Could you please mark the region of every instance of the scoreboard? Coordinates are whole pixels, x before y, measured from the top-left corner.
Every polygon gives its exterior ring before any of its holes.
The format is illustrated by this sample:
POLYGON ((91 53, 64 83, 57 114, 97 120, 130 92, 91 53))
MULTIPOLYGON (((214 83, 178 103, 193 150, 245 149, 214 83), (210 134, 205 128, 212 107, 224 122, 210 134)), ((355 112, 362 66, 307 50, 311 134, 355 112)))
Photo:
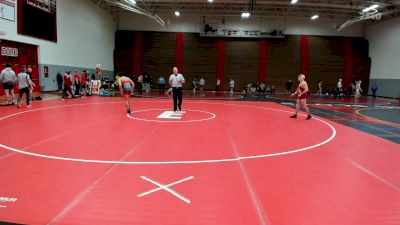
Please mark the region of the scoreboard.
POLYGON ((55 42, 57 42, 57 21, 56 0, 18 0, 18 32, 19 34, 33 37, 55 42))

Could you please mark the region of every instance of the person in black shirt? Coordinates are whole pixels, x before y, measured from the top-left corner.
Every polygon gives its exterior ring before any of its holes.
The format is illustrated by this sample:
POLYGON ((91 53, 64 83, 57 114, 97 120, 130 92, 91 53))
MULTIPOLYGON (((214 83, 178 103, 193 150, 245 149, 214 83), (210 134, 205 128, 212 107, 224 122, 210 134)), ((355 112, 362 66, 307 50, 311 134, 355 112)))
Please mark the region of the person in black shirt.
POLYGON ((143 80, 144 87, 144 91, 147 93, 151 92, 151 86, 150 88, 151 80, 150 75, 146 74, 145 73, 143 80))
POLYGON ((58 91, 62 91, 63 77, 59 71, 58 70, 57 75, 56 79, 57 77, 58 91))
POLYGON ((286 93, 289 94, 291 93, 292 87, 292 82, 290 79, 287 83, 286 81, 285 87, 286 85, 286 93))

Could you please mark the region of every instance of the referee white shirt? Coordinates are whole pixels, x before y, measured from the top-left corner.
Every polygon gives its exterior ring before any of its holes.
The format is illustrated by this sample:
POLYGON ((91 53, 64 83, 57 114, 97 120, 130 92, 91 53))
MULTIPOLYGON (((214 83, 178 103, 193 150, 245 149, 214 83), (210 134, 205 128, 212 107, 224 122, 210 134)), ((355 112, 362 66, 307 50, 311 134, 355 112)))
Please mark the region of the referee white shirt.
POLYGON ((176 88, 182 87, 182 84, 185 80, 183 76, 183 75, 178 73, 178 74, 175 75, 175 74, 170 75, 169 82, 170 80, 171 87, 176 88))

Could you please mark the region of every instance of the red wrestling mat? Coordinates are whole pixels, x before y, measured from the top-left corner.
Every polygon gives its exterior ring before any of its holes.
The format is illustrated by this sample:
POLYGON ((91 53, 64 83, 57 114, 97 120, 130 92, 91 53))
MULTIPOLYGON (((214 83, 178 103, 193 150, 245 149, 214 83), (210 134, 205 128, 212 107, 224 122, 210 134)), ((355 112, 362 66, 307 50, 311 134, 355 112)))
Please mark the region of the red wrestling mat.
POLYGON ((134 113, 129 117, 124 114, 124 105, 120 99, 94 97, 79 100, 36 102, 31 110, 6 107, 0 109, 0 181, 0 221, 25 224, 106 225, 130 224, 151 225, 157 224, 230 225, 274 224, 285 225, 342 225, 353 224, 372 225, 399 224, 400 200, 400 149, 398 145, 335 123, 316 118, 306 122, 302 116, 294 120, 288 118, 292 109, 274 103, 262 102, 184 101, 184 111, 175 113, 169 111, 172 103, 167 100, 145 99, 132 99, 134 113))

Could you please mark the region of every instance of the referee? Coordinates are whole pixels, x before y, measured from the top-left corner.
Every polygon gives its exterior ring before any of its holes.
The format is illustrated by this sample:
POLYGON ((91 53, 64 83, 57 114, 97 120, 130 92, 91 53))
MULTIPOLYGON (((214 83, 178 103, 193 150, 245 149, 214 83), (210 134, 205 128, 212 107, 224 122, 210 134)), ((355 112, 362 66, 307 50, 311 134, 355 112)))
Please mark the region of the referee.
POLYGON ((170 75, 169 82, 170 86, 172 87, 173 93, 174 111, 179 110, 181 110, 182 102, 182 85, 185 84, 185 80, 182 74, 179 74, 178 69, 179 68, 175 67, 173 69, 173 73, 174 74, 170 75))

